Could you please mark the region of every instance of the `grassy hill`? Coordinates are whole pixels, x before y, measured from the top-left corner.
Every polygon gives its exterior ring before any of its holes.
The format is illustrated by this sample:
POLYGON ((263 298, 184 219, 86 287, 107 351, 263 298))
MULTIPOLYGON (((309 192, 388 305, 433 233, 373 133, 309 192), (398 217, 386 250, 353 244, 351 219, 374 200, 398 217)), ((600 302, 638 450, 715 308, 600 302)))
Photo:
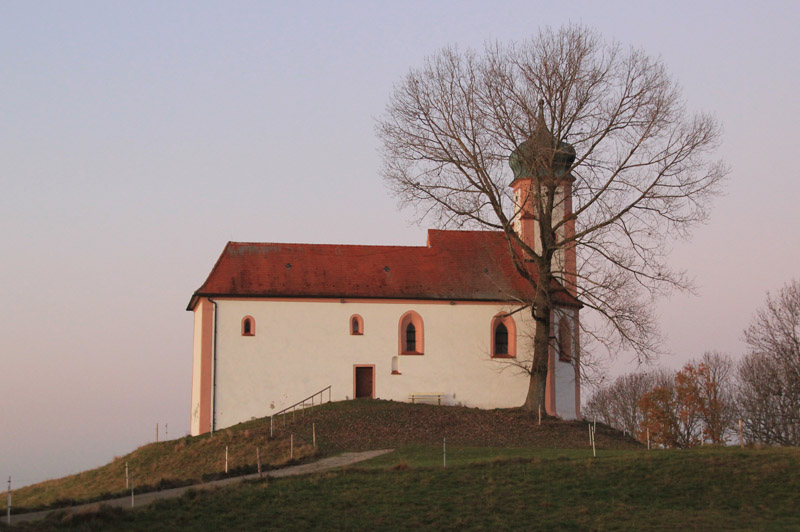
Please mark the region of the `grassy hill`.
POLYGON ((151 531, 208 530, 386 530, 597 530, 643 531, 656 530, 800 530, 800 511, 798 507, 800 452, 796 449, 747 450, 722 448, 687 451, 618 451, 591 456, 570 456, 491 459, 482 462, 444 467, 417 466, 414 462, 393 466, 356 468, 310 476, 256 481, 209 492, 192 490, 179 499, 161 501, 134 511, 103 508, 77 515, 55 513, 43 522, 21 526, 15 530, 151 531))
MULTIPOLYGON (((235 461, 241 471, 251 467, 254 443, 274 446, 273 457, 285 460, 285 440, 291 432, 308 457, 314 450, 309 445, 313 421, 320 454, 390 447, 398 450, 352 468, 303 477, 253 481, 214 490, 191 490, 178 499, 160 501, 132 512, 100 506, 79 514, 57 511, 44 521, 13 526, 13 530, 127 530, 131 531, 178 530, 654 530, 800 530, 800 449, 701 448, 689 451, 645 451, 638 443, 598 424, 598 455, 594 458, 588 445, 587 423, 545 419, 540 426, 536 417, 517 410, 484 410, 374 401, 352 401, 325 405, 288 427, 272 440, 268 438, 269 420, 253 421, 207 436, 149 445, 90 473, 120 483, 119 464, 127 459, 159 471, 169 455, 175 464, 206 464, 170 479, 208 478, 220 470, 220 450, 242 448, 235 461), (447 467, 443 467, 443 437, 446 441, 447 467)), ((50 483, 77 483, 79 479, 68 477, 50 483)))
MULTIPOLYGON (((256 447, 261 446, 262 462, 265 469, 282 466, 290 462, 289 438, 285 434, 273 440, 247 431, 222 430, 212 436, 189 437, 145 445, 98 468, 20 488, 13 491, 12 509, 16 513, 31 510, 59 507, 126 495, 130 493, 126 488, 125 478, 126 462, 138 493, 192 484, 225 476, 225 449, 228 448, 229 471, 231 475, 242 474, 253 471, 256 463, 256 447)), ((315 456, 314 448, 299 440, 294 447, 294 462, 315 456)), ((6 509, 6 495, 3 491, 1 510, 4 516, 6 509)))
MULTIPOLYGON (((476 447, 523 447, 589 449, 587 423, 543 417, 539 426, 537 416, 519 409, 504 409, 486 410, 462 407, 441 407, 433 405, 375 400, 360 400, 327 403, 313 413, 319 450, 324 453, 402 447, 406 445, 441 445, 443 437, 452 445, 476 447)), ((597 425, 597 444, 606 449, 636 449, 642 447, 638 442, 609 427, 597 425)), ((312 425, 307 421, 298 424, 291 430, 298 436, 310 442, 312 425)), ((250 430, 258 433, 270 427, 260 420, 236 426, 237 430, 250 430)), ((276 428, 281 423, 276 419, 276 428)))
MULTIPOLYGON (((538 426, 538 418, 518 409, 486 410, 381 401, 360 400, 331 403, 287 417, 285 429, 283 419, 275 419, 274 438, 269 438, 269 418, 259 419, 216 432, 213 436, 190 437, 146 445, 101 467, 74 475, 25 487, 14 491, 13 507, 16 511, 57 507, 125 494, 125 463, 136 479, 137 492, 186 485, 220 477, 224 471, 225 448, 228 447, 229 470, 234 474, 256 471, 256 446, 261 446, 263 464, 267 467, 278 467, 289 462, 289 435, 294 434, 294 461, 337 452, 415 446, 440 446, 445 436, 450 447, 497 448, 496 456, 507 456, 510 448, 539 448, 588 449, 587 423, 567 422, 545 417, 538 426), (317 436, 317 450, 311 446, 314 428, 317 436)), ((597 443, 603 449, 637 448, 638 444, 610 428, 598 426, 597 443)), ((0 511, 5 512, 6 497, 0 493, 0 511)))

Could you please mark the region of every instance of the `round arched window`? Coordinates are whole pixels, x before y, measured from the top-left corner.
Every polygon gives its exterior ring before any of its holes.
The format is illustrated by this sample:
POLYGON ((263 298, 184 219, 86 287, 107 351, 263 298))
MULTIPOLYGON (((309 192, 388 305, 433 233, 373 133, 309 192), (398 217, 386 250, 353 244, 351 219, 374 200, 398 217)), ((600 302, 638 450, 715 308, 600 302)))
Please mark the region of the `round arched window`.
POLYGON ((255 319, 251 316, 245 316, 242 320, 242 336, 255 336, 255 319))
POLYGON ((515 323, 512 317, 502 313, 495 316, 492 321, 491 334, 491 356, 498 358, 512 358, 516 356, 516 328, 515 323))

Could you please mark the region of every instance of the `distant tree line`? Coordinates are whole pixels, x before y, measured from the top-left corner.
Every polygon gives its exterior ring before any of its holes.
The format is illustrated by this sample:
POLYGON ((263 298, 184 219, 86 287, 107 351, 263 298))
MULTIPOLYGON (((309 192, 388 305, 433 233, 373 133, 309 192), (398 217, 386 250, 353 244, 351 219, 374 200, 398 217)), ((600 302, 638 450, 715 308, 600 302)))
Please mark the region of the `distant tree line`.
POLYGON ((792 446, 800 445, 800 281, 791 281, 775 295, 768 294, 764 306, 757 311, 751 323, 744 332, 748 353, 736 364, 729 355, 708 351, 698 360, 692 360, 678 371, 659 369, 631 373, 620 376, 610 384, 597 390, 585 406, 584 415, 629 433, 644 443, 649 435, 650 442, 667 447, 687 448, 703 444, 721 444, 738 440, 738 420, 741 420, 744 439, 747 443, 792 446))

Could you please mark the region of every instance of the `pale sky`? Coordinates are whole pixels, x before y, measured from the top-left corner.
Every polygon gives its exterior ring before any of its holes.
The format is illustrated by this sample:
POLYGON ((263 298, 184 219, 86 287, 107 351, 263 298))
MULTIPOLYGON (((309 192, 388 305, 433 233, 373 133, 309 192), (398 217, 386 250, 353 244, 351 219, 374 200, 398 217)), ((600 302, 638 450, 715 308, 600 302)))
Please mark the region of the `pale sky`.
MULTIPOLYGON (((423 245, 426 229, 409 224, 412 213, 399 211, 379 176, 380 161, 374 127, 396 82, 447 43, 480 48, 485 41, 525 40, 542 25, 586 24, 605 36, 660 57, 682 86, 690 109, 713 112, 725 126, 720 155, 732 168, 725 195, 718 199, 708 224, 674 248, 673 265, 689 269, 699 288, 698 296, 680 295, 658 303, 670 355, 661 362, 674 368, 712 348, 738 357, 746 350, 740 335, 767 292, 800 275, 799 215, 795 205, 800 193, 800 177, 792 160, 798 141, 800 69, 799 2, 327 2, 32 2, 0 2, 0 235, 2 246, 0 337, 0 480, 12 475, 15 487, 97 466, 154 439, 155 424, 168 425, 170 439, 188 433, 193 315, 184 309, 228 240, 423 245)), ((634 369, 623 359, 614 371, 634 369)))

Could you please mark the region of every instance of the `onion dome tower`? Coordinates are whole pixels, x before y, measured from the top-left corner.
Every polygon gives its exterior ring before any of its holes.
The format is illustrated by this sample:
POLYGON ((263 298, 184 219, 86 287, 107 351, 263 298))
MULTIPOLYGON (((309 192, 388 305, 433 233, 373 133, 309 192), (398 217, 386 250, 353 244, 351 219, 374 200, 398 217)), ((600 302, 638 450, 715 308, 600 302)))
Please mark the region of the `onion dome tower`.
MULTIPOLYGON (((515 212, 513 222, 514 228, 524 242, 538 253, 542 250, 538 213, 540 202, 539 195, 551 185, 556 187, 553 211, 553 224, 566 218, 566 223, 557 230, 556 240, 560 241, 575 235, 575 222, 572 216, 572 193, 574 178, 570 171, 577 155, 573 146, 563 141, 557 141, 546 124, 544 117, 544 101, 540 99, 538 116, 535 128, 530 138, 518 145, 509 158, 509 163, 514 175, 512 184, 515 212)), ((554 270, 561 279, 562 283, 572 295, 576 295, 576 259, 574 243, 570 243, 556 252, 554 270)))

